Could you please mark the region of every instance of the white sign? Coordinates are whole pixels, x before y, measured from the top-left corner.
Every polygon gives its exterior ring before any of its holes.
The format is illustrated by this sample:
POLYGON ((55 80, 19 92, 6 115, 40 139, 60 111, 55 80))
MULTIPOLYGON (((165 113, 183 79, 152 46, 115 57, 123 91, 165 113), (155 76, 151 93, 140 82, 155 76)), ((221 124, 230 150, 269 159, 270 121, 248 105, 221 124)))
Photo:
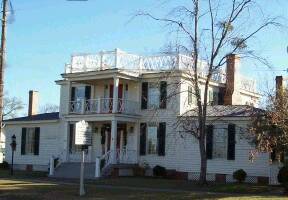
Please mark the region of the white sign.
POLYGON ((92 132, 91 128, 88 123, 83 120, 78 122, 77 121, 75 128, 75 144, 78 145, 91 145, 92 143, 92 132))

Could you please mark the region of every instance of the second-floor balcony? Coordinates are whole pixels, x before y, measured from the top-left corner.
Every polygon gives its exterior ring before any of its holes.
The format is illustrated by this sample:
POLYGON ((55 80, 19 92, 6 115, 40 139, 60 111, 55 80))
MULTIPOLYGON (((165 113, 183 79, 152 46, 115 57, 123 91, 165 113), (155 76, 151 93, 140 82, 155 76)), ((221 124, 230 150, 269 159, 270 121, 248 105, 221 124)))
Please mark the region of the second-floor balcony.
POLYGON ((116 113, 127 114, 136 115, 139 111, 139 103, 135 101, 124 99, 118 99, 117 103, 117 107, 114 111, 113 108, 113 98, 100 98, 96 99, 91 99, 87 100, 83 99, 72 101, 70 101, 69 113, 72 114, 103 114, 116 113))

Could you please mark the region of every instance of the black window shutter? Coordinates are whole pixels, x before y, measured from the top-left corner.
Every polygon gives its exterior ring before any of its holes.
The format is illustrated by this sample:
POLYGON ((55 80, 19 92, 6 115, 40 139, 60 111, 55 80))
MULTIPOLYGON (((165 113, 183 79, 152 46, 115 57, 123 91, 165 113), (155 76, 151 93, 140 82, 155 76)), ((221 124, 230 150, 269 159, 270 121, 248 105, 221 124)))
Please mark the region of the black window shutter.
POLYGON ((75 90, 76 88, 75 87, 71 87, 71 95, 70 100, 73 101, 75 100, 75 90))
POLYGON ((145 123, 141 123, 140 126, 140 155, 145 155, 146 153, 146 134, 147 124, 145 123))
POLYGON ((235 124, 228 124, 228 146, 227 159, 230 160, 235 160, 235 132, 236 134, 235 127, 236 127, 235 124))
POLYGON ((219 88, 218 99, 218 105, 224 105, 224 95, 225 93, 224 88, 219 88))
POLYGON ((70 124, 69 127, 69 151, 71 154, 72 151, 73 143, 74 139, 73 141, 74 135, 74 124, 70 124))
POLYGON ((104 145, 106 140, 106 136, 105 131, 106 127, 104 126, 102 126, 101 129, 101 145, 104 145))
POLYGON ((141 103, 141 109, 147 109, 148 92, 148 82, 143 82, 142 84, 142 88, 141 103))
POLYGON ((270 153, 270 157, 272 161, 276 161, 276 153, 275 149, 272 149, 272 152, 270 153))
POLYGON ((158 135, 158 155, 161 156, 165 156, 165 145, 166 129, 166 123, 164 122, 160 123, 159 122, 158 135))
POLYGON ((167 100, 167 82, 165 81, 161 81, 160 84, 160 104, 159 104, 161 109, 165 109, 166 108, 167 100))
POLYGON ((85 99, 87 100, 91 99, 91 86, 85 86, 85 99))
POLYGON ((25 155, 26 154, 25 150, 26 144, 26 131, 27 129, 26 128, 22 128, 21 143, 21 155, 25 155))
POLYGON ((36 127, 35 130, 34 146, 34 155, 39 155, 39 151, 40 137, 40 127, 36 127))
POLYGON ((207 159, 212 159, 213 155, 212 157, 213 153, 213 125, 209 125, 207 126, 206 127, 206 155, 207 159))

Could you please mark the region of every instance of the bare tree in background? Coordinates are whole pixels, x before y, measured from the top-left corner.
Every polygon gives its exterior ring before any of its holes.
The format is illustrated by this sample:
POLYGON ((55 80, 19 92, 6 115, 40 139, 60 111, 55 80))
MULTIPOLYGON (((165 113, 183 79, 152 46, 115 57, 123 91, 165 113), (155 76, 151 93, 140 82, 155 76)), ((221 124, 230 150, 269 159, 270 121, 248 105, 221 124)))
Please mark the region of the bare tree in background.
MULTIPOLYGON (((189 85, 193 87, 193 93, 197 100, 196 114, 197 113, 196 117, 188 117, 187 114, 189 111, 181 116, 182 127, 186 133, 193 135, 199 142, 199 147, 201 160, 200 179, 200 184, 206 184, 207 161, 206 154, 206 127, 208 86, 214 74, 218 73, 221 67, 225 65, 226 61, 226 56, 230 54, 239 54, 243 57, 249 57, 257 60, 264 64, 267 64, 266 60, 258 56, 249 47, 248 41, 256 39, 253 37, 267 26, 280 24, 275 22, 275 18, 265 18, 260 17, 256 19, 254 14, 260 10, 256 0, 210 0, 204 1, 196 0, 192 0, 183 5, 176 6, 164 17, 159 17, 147 12, 140 12, 135 16, 145 16, 158 22, 164 23, 169 30, 171 34, 175 34, 172 43, 169 47, 168 53, 172 51, 188 55, 193 58, 190 62, 185 61, 183 64, 186 66, 185 74, 189 80, 189 85), (199 86, 200 75, 204 73, 204 78, 205 86, 203 100, 201 97, 199 86), (206 67, 204 70, 200 65, 200 61, 206 62, 206 67)), ((175 4, 179 3, 175 0, 175 4)))
POLYGON ((13 97, 9 97, 6 92, 4 97, 3 108, 3 119, 8 119, 17 117, 19 111, 23 109, 24 108, 24 104, 23 103, 19 98, 13 97))
POLYGON ((58 112, 59 110, 59 106, 54 104, 48 104, 50 103, 46 104, 42 106, 41 105, 40 112, 41 113, 45 113, 58 112))

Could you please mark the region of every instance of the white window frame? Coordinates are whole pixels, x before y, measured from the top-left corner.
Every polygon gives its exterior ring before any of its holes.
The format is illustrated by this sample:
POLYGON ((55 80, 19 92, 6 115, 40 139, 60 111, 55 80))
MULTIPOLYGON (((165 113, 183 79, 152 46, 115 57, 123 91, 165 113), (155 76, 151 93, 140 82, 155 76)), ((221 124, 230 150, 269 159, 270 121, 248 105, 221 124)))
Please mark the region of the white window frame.
POLYGON ((146 150, 148 151, 146 151, 148 155, 157 155, 158 153, 158 137, 157 139, 158 126, 156 125, 148 125, 147 128, 147 143, 146 150), (152 145, 154 145, 154 146, 152 149, 152 145))
POLYGON ((160 89, 158 84, 154 82, 149 82, 148 85, 148 109, 152 109, 159 108, 160 104, 160 89), (152 92, 153 90, 153 94, 152 92))
POLYGON ((228 134, 227 125, 226 127, 222 126, 220 127, 214 128, 213 135, 213 147, 212 158, 215 159, 227 160, 228 139, 228 134))
POLYGON ((26 128, 26 132, 25 145, 25 155, 34 155, 35 151, 35 138, 36 128, 34 127, 28 127, 30 128, 26 128))

